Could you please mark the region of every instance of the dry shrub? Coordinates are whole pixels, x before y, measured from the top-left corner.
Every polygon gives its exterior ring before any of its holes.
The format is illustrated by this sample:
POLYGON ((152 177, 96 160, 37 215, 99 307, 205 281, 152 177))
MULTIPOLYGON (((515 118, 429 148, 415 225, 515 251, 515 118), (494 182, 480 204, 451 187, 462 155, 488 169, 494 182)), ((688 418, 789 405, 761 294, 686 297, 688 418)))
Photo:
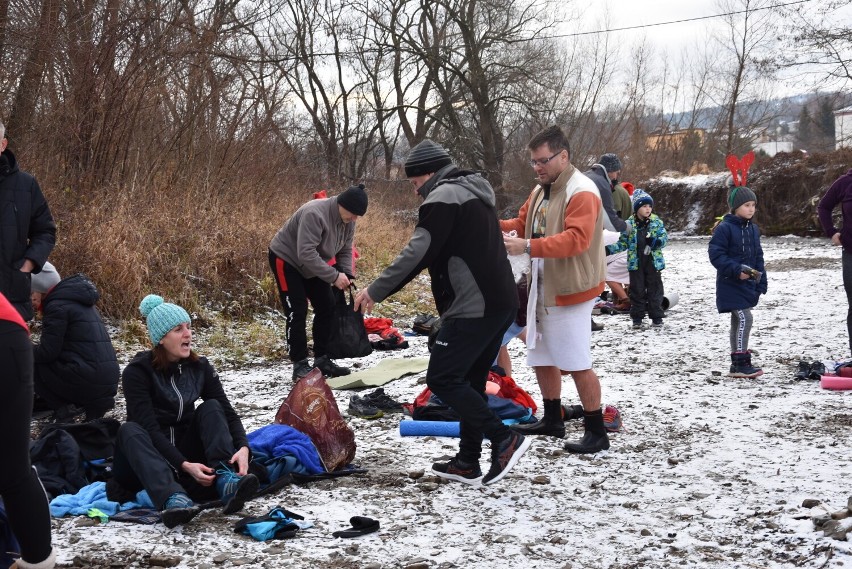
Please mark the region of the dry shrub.
MULTIPOLYGON (((58 226, 57 245, 50 258, 62 273, 86 272, 98 286, 102 299, 99 305, 106 315, 122 319, 139 317, 138 304, 145 295, 153 292, 200 315, 210 308, 235 318, 248 318, 271 307, 278 307, 279 302, 268 266, 267 246, 283 222, 319 188, 290 185, 283 189, 257 188, 246 184, 215 192, 203 183, 176 189, 156 180, 147 185, 113 188, 82 199, 69 193, 45 192, 58 226)), ((370 198, 369 212, 358 224, 356 243, 362 255, 358 267, 363 285, 378 274, 405 244, 413 229, 413 213, 419 203, 408 187, 394 182, 368 187, 370 198)), ((336 195, 342 188, 328 192, 336 195)))

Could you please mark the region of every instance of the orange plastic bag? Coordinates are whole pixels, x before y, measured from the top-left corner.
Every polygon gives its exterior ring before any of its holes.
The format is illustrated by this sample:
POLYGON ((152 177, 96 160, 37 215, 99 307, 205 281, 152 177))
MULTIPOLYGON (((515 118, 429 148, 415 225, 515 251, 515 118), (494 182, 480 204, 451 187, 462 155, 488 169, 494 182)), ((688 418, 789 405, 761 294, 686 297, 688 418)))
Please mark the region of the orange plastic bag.
POLYGON ((309 374, 298 381, 282 403, 275 417, 275 423, 288 425, 300 431, 309 437, 317 449, 321 460, 327 472, 336 471, 351 463, 354 458, 356 450, 354 433, 342 417, 332 392, 319 369, 314 368, 309 374))

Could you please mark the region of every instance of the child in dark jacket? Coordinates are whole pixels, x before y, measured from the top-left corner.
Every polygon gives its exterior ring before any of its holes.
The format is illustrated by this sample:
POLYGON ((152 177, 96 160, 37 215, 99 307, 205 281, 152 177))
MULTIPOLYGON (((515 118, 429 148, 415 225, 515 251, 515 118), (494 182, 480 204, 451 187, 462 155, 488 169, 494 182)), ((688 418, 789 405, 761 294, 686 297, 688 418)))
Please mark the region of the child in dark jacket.
POLYGON ((756 210, 756 195, 749 187, 731 187, 728 197, 728 203, 731 213, 726 214, 714 230, 709 245, 709 259, 717 270, 716 289, 716 301, 718 312, 731 312, 730 344, 731 348, 731 364, 729 376, 753 378, 762 375, 763 371, 752 365, 748 344, 753 320, 751 308, 757 305, 760 295, 767 292, 767 282, 759 229, 752 220, 756 210))
POLYGON ((651 196, 643 189, 635 189, 633 196, 633 206, 634 214, 627 221, 629 230, 624 232, 615 244, 606 247, 610 254, 628 250, 627 261, 630 285, 629 287, 630 311, 634 329, 642 329, 646 311, 652 321, 652 327, 661 328, 663 324, 663 306, 664 289, 660 272, 666 267, 662 249, 667 244, 668 236, 663 222, 657 215, 652 213, 654 202, 651 196))
POLYGON ((95 305, 100 296, 95 286, 85 275, 76 274, 61 280, 59 274, 50 263, 45 263, 41 272, 31 277, 33 307, 42 312, 42 329, 40 343, 34 347, 34 390, 55 412, 57 421, 69 420, 74 414, 74 405, 85 409, 87 420, 101 417, 115 405, 115 397, 120 376, 119 364, 110 337, 95 305))

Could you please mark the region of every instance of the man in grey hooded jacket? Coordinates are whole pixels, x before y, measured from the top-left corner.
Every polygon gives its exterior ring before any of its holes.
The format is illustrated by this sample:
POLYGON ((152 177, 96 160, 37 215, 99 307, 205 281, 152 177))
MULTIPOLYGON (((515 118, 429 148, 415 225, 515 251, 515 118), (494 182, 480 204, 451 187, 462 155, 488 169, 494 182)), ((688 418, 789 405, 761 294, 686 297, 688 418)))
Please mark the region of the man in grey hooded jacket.
POLYGON ((357 219, 366 213, 368 200, 364 184, 349 188, 336 197, 313 200, 301 206, 276 234, 269 246, 269 262, 287 319, 285 326, 289 355, 294 366, 293 380, 304 377, 316 366, 328 377, 348 375, 351 371, 334 363, 327 355, 327 344, 330 337, 334 303, 332 287, 346 291, 354 277, 352 246, 357 219), (306 328, 308 300, 315 311, 312 334, 315 360, 313 366, 308 362, 307 334, 306 328))
POLYGON ((496 356, 504 333, 514 319, 518 305, 516 289, 498 221, 493 188, 479 173, 458 169, 444 148, 428 139, 412 148, 405 165, 406 175, 423 201, 419 209, 417 226, 409 242, 389 267, 356 297, 356 309, 363 307, 369 314, 375 302, 380 302, 399 290, 427 267, 430 273, 434 300, 443 322, 432 350, 427 375, 427 385, 438 398, 461 416, 459 453, 449 462, 432 464, 436 476, 469 484, 490 484, 504 478, 529 446, 530 440, 510 431, 486 404, 485 385, 490 367, 496 356), (483 434, 490 439, 492 446, 491 468, 483 478, 479 463, 483 434))

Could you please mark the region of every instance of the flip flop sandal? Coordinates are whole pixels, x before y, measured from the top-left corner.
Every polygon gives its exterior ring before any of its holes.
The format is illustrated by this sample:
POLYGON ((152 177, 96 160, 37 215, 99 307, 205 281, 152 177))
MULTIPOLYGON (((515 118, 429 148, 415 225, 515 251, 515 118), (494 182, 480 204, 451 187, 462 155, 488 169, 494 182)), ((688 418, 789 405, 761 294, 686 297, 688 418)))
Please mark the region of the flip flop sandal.
POLYGON ((349 520, 353 528, 333 532, 333 537, 346 538, 356 537, 375 532, 379 530, 380 526, 379 521, 368 517, 358 516, 354 516, 349 520))

